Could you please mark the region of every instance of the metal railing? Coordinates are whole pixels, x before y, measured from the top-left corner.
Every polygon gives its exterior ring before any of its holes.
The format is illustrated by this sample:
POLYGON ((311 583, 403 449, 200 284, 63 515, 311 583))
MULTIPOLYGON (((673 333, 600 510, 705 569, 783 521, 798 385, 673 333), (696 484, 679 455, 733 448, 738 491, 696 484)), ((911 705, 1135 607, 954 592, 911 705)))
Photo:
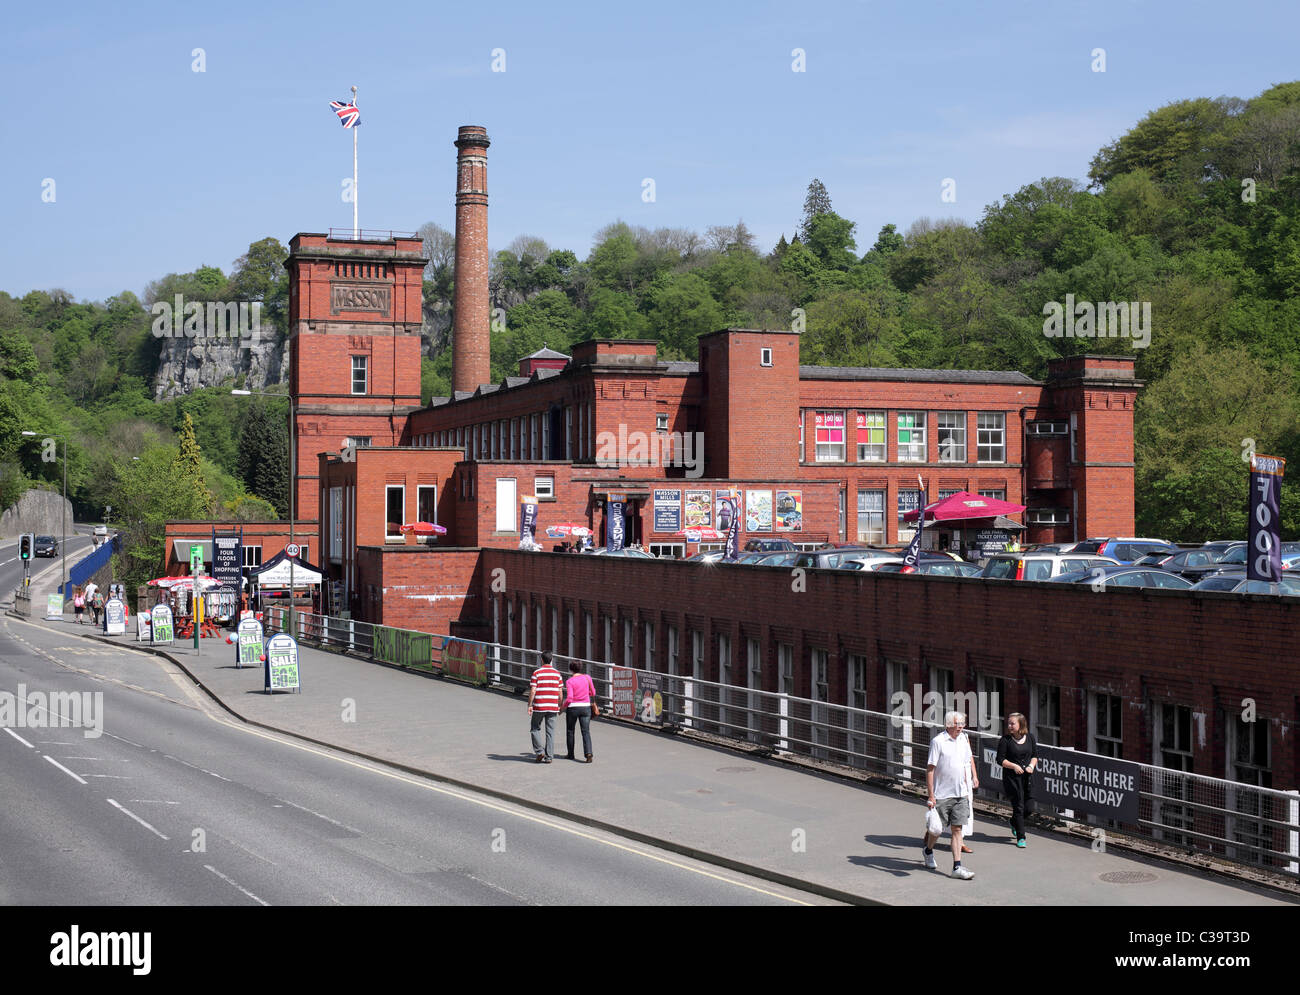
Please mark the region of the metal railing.
MULTIPOLYGON (((563 674, 572 660, 580 660, 595 683, 603 715, 646 725, 672 727, 742 742, 766 750, 834 764, 924 790, 930 739, 944 729, 940 724, 823 701, 572 657, 556 653, 552 662, 563 674), (632 677, 638 690, 648 688, 646 709, 626 695, 632 677), (615 671, 624 690, 621 698, 615 692, 615 671)), ((1126 834, 1190 854, 1207 855, 1300 879, 1300 793, 1278 790, 1139 763, 1139 818, 1136 826, 1088 817, 1066 821, 1126 834)), ((373 624, 298 612, 299 639, 370 656, 373 648, 373 624)), ((523 690, 540 661, 542 651, 484 642, 488 685, 523 690)), ((999 736, 967 728, 975 757, 996 746, 999 736)), ((268 632, 283 626, 286 609, 268 610, 268 632)), ((998 788, 982 783, 978 796, 1000 802, 1004 798, 998 788)), ((431 664, 439 668, 444 636, 434 634, 431 664)), ((1038 802, 1035 810, 1042 813, 1049 807, 1038 802)))
POLYGON ((418 233, 405 231, 374 229, 359 229, 355 236, 353 228, 347 228, 329 228, 328 233, 328 239, 335 241, 343 240, 352 241, 388 241, 397 238, 415 238, 418 233))

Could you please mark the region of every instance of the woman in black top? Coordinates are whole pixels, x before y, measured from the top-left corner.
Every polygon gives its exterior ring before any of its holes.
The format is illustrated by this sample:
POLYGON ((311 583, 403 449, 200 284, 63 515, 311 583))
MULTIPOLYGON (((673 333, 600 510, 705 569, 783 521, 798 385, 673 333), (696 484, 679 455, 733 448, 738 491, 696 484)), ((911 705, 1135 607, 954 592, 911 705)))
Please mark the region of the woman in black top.
POLYGON ((1013 811, 1010 821, 1017 847, 1026 847, 1024 827, 1024 818, 1026 807, 1031 800, 1031 776, 1035 769, 1038 757, 1035 737, 1028 733, 1025 715, 1013 712, 1007 719, 1007 733, 999 741, 995 762, 1003 769, 1003 788, 1013 811))

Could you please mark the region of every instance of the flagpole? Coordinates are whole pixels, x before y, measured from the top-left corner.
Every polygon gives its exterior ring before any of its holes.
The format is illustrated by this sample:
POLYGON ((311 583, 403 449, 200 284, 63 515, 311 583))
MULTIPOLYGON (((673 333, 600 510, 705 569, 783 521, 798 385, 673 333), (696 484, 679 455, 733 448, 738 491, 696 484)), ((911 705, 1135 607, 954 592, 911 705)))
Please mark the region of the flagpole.
MULTIPOLYGON (((353 188, 354 240, 359 240, 358 215, 358 185, 357 162, 357 129, 354 125, 353 130, 354 144, 354 183, 353 188)), ((353 85, 351 89, 353 95, 352 102, 355 107, 356 102, 357 86, 353 85)))

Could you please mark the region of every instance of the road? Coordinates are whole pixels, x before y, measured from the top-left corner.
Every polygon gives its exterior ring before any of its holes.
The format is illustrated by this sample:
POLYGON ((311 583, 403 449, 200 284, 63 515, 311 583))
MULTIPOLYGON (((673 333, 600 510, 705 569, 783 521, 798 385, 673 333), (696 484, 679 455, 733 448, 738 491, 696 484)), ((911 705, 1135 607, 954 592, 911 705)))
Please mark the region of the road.
MULTIPOLYGON (((19 555, 19 539, 15 537, 0 540, 0 603, 11 604, 13 590, 22 584, 23 568, 19 555)), ((69 524, 70 530, 67 541, 67 555, 69 568, 93 549, 92 526, 69 524)), ((61 568, 61 557, 33 559, 31 569, 33 577, 53 567, 56 588, 61 568)), ((61 543, 61 536, 56 535, 56 539, 61 543)))
POLYGON ((443 905, 758 905, 831 904, 825 900, 474 794, 243 725, 218 710, 168 661, 3 618, 0 622, 0 694, 64 691, 102 693, 102 713, 86 712, 83 723, 100 714, 103 735, 85 736, 96 729, 20 727, 8 720, 0 738, 0 904, 136 905, 424 904, 443 905))

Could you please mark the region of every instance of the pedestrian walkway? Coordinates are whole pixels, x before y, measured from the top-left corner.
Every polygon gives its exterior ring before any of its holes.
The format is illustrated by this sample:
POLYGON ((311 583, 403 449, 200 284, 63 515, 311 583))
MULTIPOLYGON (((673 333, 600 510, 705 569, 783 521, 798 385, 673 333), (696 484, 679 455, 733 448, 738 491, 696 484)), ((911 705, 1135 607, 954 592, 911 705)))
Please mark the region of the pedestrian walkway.
MULTIPOLYGON (((1097 853, 1087 841, 1031 829, 1027 849, 1015 848, 1002 820, 977 815, 971 853, 962 863, 977 874, 970 882, 950 879, 951 854, 945 837, 936 848, 939 872, 924 869, 920 844, 926 807, 921 801, 677 735, 597 719, 592 722, 595 763, 565 761, 563 717, 557 724, 556 762, 548 766, 533 763, 524 695, 476 688, 303 646, 300 657, 301 693, 264 694, 262 669, 235 669, 233 646, 205 638, 197 655, 191 643, 167 647, 167 653, 231 711, 247 720, 507 797, 518 802, 593 820, 678 851, 719 858, 752 873, 803 883, 826 894, 891 904, 1213 905, 1296 904, 1287 896, 1110 849, 1097 853)), ((75 622, 39 623, 77 634, 75 622)), ((111 638, 115 644, 134 643, 132 636, 111 638)))

